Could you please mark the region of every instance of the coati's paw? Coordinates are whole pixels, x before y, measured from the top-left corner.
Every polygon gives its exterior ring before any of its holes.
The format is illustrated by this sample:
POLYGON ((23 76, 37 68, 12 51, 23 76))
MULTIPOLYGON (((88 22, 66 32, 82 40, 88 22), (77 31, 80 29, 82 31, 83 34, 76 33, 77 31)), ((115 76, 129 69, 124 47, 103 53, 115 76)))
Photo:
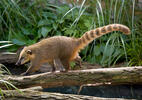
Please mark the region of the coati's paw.
POLYGON ((52 72, 55 72, 56 68, 54 67, 52 67, 52 72))
POLYGON ((65 69, 61 69, 60 72, 67 72, 69 71, 65 69))
POLYGON ((61 71, 59 72, 68 72, 63 68, 59 70, 61 71))
POLYGON ((30 75, 26 72, 22 73, 19 75, 25 76, 30 75))

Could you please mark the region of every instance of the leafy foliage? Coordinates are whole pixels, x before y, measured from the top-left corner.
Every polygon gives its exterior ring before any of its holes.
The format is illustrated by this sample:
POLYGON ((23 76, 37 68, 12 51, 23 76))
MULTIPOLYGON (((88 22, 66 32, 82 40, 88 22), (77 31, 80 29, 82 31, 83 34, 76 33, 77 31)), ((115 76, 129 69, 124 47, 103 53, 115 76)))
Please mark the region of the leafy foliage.
POLYGON ((128 45, 128 48, 130 49, 127 50, 128 54, 128 58, 130 59, 129 64, 131 66, 141 66, 142 64, 142 52, 141 54, 142 48, 142 41, 140 41, 136 40, 135 43, 136 44, 135 47, 132 47, 132 43, 131 45, 128 45))

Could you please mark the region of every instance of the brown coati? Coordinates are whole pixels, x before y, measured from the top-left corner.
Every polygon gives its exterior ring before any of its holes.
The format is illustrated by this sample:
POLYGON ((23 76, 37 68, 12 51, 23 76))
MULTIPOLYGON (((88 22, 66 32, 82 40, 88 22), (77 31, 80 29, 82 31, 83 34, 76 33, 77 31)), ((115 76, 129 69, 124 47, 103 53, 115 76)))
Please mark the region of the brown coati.
POLYGON ((79 57, 79 51, 89 44, 92 41, 97 38, 102 36, 103 35, 113 31, 120 31, 127 35, 131 34, 130 33, 130 29, 127 27, 123 25, 119 24, 112 24, 108 25, 91 30, 85 33, 82 37, 78 38, 67 37, 63 36, 55 36, 48 38, 44 39, 37 43, 26 47, 22 50, 20 54, 19 59, 16 64, 19 65, 19 64, 23 64, 30 61, 31 63, 31 65, 25 73, 22 74, 25 75, 26 75, 33 72, 38 71, 41 65, 42 64, 46 62, 47 62, 53 66, 52 69, 53 73, 54 72, 56 67, 60 67, 61 70, 59 71, 68 71, 70 68, 70 62, 79 57))

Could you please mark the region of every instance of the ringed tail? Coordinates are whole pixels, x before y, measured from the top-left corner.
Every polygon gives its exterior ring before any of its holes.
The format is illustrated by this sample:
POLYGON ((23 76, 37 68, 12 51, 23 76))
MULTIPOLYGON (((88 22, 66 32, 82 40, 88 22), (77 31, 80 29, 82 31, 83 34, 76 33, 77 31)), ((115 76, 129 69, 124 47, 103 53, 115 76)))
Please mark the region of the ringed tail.
POLYGON ((94 29, 95 30, 91 30, 87 32, 81 37, 79 39, 79 45, 78 50, 82 49, 95 39, 102 36, 103 35, 104 35, 113 31, 119 31, 124 33, 122 34, 129 35, 130 34, 130 30, 127 26, 120 24, 110 24, 108 25, 94 29))

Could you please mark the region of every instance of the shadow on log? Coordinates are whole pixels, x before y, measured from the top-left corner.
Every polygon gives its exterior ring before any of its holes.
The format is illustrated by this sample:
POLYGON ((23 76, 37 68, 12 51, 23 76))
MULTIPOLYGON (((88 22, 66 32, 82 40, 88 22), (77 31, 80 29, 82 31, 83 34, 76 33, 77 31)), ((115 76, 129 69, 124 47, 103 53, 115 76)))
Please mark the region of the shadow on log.
MULTIPOLYGON (((51 73, 50 72, 46 73, 39 74, 27 76, 14 76, 2 75, 0 76, 2 80, 8 81, 17 87, 20 88, 22 87, 23 88, 34 86, 41 86, 44 88, 63 86, 80 86, 85 84, 89 84, 112 85, 129 84, 141 84, 142 82, 142 67, 122 67, 120 68, 103 68, 97 69, 81 70, 71 71, 64 73, 59 72, 51 73)), ((0 87, 3 87, 2 83, 0 83, 0 87)))

